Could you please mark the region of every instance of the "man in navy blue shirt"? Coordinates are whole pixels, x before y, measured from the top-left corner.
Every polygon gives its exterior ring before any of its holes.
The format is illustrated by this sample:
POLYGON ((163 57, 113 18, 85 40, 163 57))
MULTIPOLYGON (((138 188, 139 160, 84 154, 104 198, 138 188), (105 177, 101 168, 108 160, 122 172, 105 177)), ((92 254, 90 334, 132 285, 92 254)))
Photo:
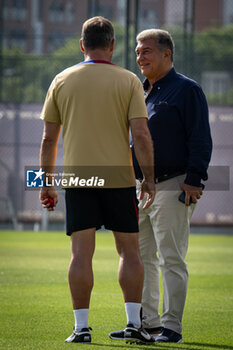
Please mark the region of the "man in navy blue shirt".
MULTIPOLYGON (((139 206, 139 244, 144 267, 144 285, 142 303, 143 313, 142 324, 150 334, 156 334, 156 342, 171 342, 182 343, 182 319, 187 291, 188 279, 188 271, 185 259, 187 251, 191 217, 196 204, 202 194, 202 180, 207 180, 207 169, 211 158, 212 144, 208 115, 208 108, 205 96, 200 86, 194 81, 176 72, 173 66, 174 43, 172 38, 168 32, 156 29, 142 31, 137 37, 137 45, 136 49, 137 61, 142 74, 146 77, 144 84, 145 98, 149 119, 148 124, 154 144, 154 154, 156 194, 153 204, 146 210, 142 210, 143 200, 139 206), (159 266, 161 270, 163 282, 163 312, 161 318, 158 311, 159 301, 159 266), (179 199, 181 192, 183 196, 183 203, 179 199)), ((136 176, 140 183, 143 177, 132 148, 136 176)), ((109 334, 116 339, 123 339, 122 331, 109 334)))

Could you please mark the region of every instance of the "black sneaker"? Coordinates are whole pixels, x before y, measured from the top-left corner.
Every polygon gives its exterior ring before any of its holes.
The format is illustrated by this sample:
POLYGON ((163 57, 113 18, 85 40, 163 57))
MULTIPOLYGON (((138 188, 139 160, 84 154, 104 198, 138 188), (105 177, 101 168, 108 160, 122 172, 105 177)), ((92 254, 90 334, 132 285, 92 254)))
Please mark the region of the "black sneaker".
POLYGON ((109 337, 114 340, 125 340, 124 335, 124 330, 121 330, 117 331, 109 333, 109 337))
MULTIPOLYGON (((109 333, 109 337, 114 340, 123 340, 125 339, 124 334, 124 330, 120 330, 118 331, 117 331, 109 333)), ((140 318, 142 322, 143 317, 142 315, 143 311, 142 307, 141 306, 140 313, 140 318)))
POLYGON ((152 336, 142 328, 135 328, 132 324, 128 324, 125 329, 124 332, 124 338, 126 341, 126 343, 134 343, 141 344, 139 343, 150 344, 155 342, 155 340, 153 336, 152 336))
MULTIPOLYGON (((114 340, 123 340, 125 339, 124 334, 124 330, 120 330, 118 331, 117 331, 109 333, 109 337, 114 340)), ((147 332, 148 333, 151 335, 156 335, 160 334, 163 330, 164 329, 161 325, 161 327, 148 328, 144 328, 147 332)))
POLYGON ((174 331, 170 330, 171 329, 164 328, 161 334, 160 334, 155 338, 155 342, 162 342, 179 343, 183 343, 182 335, 179 334, 174 331))
POLYGON ((73 331, 73 333, 64 341, 68 343, 74 342, 77 343, 90 343, 91 341, 91 335, 89 330, 93 330, 90 327, 88 328, 82 328, 80 332, 77 332, 73 331))

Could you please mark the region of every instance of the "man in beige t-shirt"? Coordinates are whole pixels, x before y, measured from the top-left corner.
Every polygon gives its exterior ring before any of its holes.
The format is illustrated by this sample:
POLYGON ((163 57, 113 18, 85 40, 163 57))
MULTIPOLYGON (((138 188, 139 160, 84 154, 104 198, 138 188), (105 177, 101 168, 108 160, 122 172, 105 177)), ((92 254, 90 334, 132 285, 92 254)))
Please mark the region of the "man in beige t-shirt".
MULTIPOLYGON (((146 193, 147 199, 144 207, 147 208, 153 201, 155 194, 153 167, 153 146, 147 126, 147 115, 141 83, 134 74, 111 63, 114 45, 114 32, 111 22, 102 17, 94 17, 84 23, 82 31, 81 48, 84 53, 85 61, 68 68, 56 76, 48 91, 41 116, 45 123, 41 149, 41 168, 47 173, 53 173, 56 158, 57 142, 62 127, 64 158, 64 166, 68 169, 74 169, 75 174, 81 177, 83 181, 71 182, 68 179, 66 188, 67 234, 71 236, 72 257, 69 269, 69 283, 74 311, 75 325, 73 333, 65 342, 92 342, 88 324, 89 303, 93 284, 92 257, 94 252, 96 230, 102 226, 113 231, 120 259, 119 280, 124 296, 127 319, 125 334, 126 341, 135 341, 145 343, 151 343, 155 340, 142 329, 140 315, 143 278, 143 270, 138 247, 138 217, 135 184, 129 141, 129 126, 131 131, 137 158, 144 176, 141 189, 141 200, 146 193), (102 183, 89 179, 102 177, 102 183)), ((55 207, 57 202, 57 194, 53 186, 42 188, 40 197, 42 205, 49 210, 53 209, 50 205, 49 198, 53 199, 55 207)))

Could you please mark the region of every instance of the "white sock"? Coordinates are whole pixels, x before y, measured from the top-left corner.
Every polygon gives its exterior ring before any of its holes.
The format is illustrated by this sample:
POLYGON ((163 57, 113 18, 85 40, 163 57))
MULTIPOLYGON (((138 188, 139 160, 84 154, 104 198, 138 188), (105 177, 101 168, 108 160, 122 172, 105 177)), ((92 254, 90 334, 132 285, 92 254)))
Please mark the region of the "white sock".
POLYGON ((74 314, 75 322, 75 331, 78 332, 83 328, 88 328, 88 317, 89 309, 75 309, 77 310, 73 310, 74 314))
POLYGON ((127 318, 127 324, 133 324, 136 328, 140 328, 141 326, 140 309, 141 311, 141 303, 127 302, 125 303, 125 307, 127 318))

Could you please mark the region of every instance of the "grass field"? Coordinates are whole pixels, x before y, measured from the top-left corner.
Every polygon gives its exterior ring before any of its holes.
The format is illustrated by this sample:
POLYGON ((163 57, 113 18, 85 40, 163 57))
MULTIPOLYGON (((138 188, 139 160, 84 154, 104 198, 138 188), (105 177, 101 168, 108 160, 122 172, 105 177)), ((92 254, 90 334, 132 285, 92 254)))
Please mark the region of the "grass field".
POLYGON ((108 332, 124 327, 126 323, 123 300, 117 281, 117 273, 118 259, 115 249, 112 234, 98 233, 96 241, 96 251, 94 257, 95 284, 92 295, 89 325, 93 328, 91 345, 83 344, 64 344, 64 339, 72 333, 73 323, 73 316, 67 280, 67 271, 70 255, 69 238, 62 233, 2 232, 0 234, 0 280, 1 284, 0 295, 0 322, 1 328, 0 349, 9 350, 33 349, 37 350, 84 349, 105 350, 130 349, 215 349, 233 349, 233 236, 209 235, 191 235, 187 259, 190 275, 188 295, 183 321, 183 332, 184 344, 161 344, 148 346, 128 345, 123 342, 113 341, 108 338, 108 332))

